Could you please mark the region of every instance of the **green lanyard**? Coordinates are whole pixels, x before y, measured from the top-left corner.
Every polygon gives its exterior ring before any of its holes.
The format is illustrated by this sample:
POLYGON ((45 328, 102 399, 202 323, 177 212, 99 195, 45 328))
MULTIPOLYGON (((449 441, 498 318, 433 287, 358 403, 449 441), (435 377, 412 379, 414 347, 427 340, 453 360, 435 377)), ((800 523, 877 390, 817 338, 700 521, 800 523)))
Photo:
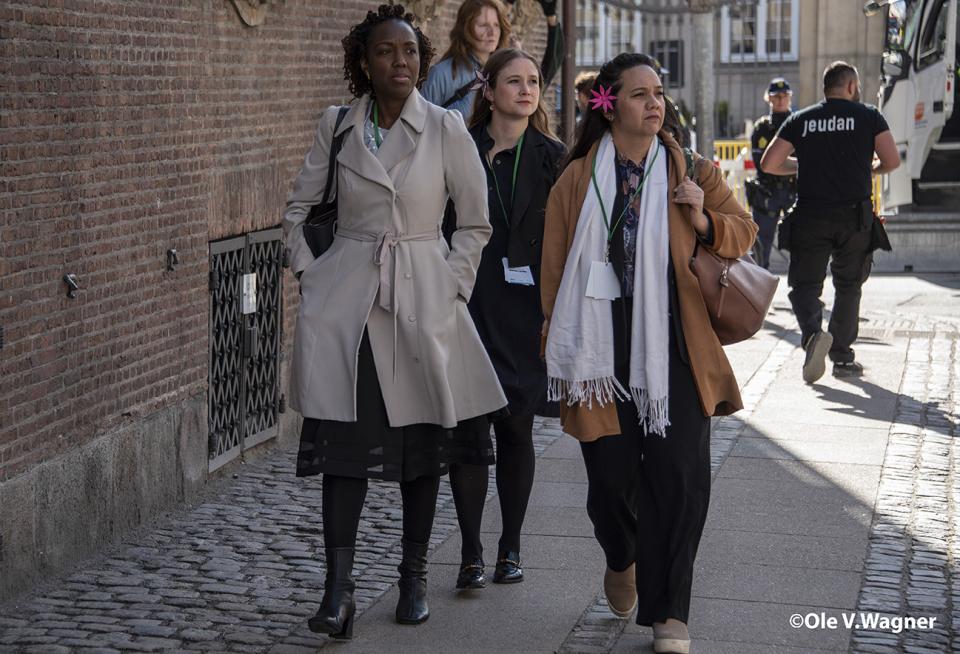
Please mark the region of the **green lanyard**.
POLYGON ((378 112, 378 106, 376 101, 374 101, 373 112, 374 135, 376 146, 377 144, 378 150, 381 145, 383 140, 380 131, 379 127, 378 112))
POLYGON ((597 152, 595 152, 592 163, 592 170, 591 179, 600 205, 601 211, 608 234, 607 239, 605 256, 605 260, 609 261, 609 253, 610 243, 619 224, 629 207, 641 191, 657 158, 660 149, 658 144, 654 152, 654 156, 648 165, 645 166, 644 173, 639 183, 637 188, 624 203, 623 209, 613 226, 610 225, 603 201, 595 176, 597 152))
MULTIPOLYGON (((513 207, 520 157, 525 134, 525 131, 517 142, 515 160, 512 176, 511 201, 511 208, 513 207)), ((497 195, 503 214, 504 221, 509 229, 510 226, 509 217, 501 193, 497 176, 489 162, 484 157, 484 161, 487 165, 493 178, 497 195)))

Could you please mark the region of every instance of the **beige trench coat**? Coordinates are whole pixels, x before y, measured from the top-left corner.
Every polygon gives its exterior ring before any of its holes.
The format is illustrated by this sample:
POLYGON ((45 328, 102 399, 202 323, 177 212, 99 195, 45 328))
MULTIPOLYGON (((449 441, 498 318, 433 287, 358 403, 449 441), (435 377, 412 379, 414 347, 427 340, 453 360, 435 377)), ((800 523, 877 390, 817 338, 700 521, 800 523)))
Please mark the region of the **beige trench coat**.
POLYGON ((482 251, 491 234, 484 172, 477 151, 459 113, 433 106, 414 90, 376 155, 362 141, 363 125, 370 108, 369 95, 356 100, 340 125, 340 132, 352 127, 337 158, 338 232, 331 248, 315 260, 303 237, 302 224, 311 206, 322 201, 329 153, 338 107, 329 107, 321 117, 315 139, 289 197, 283 223, 294 272, 301 272, 301 298, 296 328, 291 383, 292 407, 308 418, 356 421, 356 376, 359 345, 366 325, 390 426, 426 423, 452 427, 459 421, 501 409, 507 402, 467 309, 482 251), (448 195, 457 204, 458 224, 449 249, 439 231, 448 195))

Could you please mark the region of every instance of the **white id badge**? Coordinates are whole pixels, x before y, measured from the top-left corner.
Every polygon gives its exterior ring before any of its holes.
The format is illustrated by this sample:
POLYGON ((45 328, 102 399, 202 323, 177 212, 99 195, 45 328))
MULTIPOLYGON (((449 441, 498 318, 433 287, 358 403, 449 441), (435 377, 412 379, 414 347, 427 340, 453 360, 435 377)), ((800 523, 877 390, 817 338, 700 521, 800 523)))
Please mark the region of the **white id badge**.
POLYGON ((596 299, 607 300, 613 300, 620 297, 620 282, 612 265, 610 262, 594 261, 591 265, 586 291, 586 296, 596 299))
POLYGON ((508 260, 505 256, 502 260, 504 272, 505 281, 510 284, 527 285, 531 286, 536 284, 535 283, 530 266, 524 266, 516 268, 509 268, 508 260))

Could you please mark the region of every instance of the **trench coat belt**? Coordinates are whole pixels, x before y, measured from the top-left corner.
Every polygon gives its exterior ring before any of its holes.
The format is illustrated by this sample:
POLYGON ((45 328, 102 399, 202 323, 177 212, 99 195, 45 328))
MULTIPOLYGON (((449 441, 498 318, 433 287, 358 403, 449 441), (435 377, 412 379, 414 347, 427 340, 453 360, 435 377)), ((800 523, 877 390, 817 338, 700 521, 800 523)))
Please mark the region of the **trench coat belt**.
POLYGON ((435 230, 413 234, 395 233, 388 231, 376 233, 339 228, 336 232, 336 236, 358 241, 376 243, 373 262, 379 269, 379 306, 392 314, 394 343, 393 352, 393 375, 396 380, 397 344, 397 290, 396 279, 397 275, 395 249, 399 243, 407 241, 424 241, 439 240, 441 233, 439 225, 435 230))

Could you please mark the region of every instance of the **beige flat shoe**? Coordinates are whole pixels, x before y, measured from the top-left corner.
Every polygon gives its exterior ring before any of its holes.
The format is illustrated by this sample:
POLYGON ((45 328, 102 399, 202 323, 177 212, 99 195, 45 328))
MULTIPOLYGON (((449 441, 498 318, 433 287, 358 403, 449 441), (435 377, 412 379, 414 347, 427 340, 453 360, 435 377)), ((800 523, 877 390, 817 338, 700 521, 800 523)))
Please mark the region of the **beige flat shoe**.
POLYGON ((686 624, 678 620, 670 618, 666 623, 653 623, 653 630, 654 638, 653 651, 657 654, 690 654, 690 642, 689 633, 686 624))
POLYGON ((637 595, 635 573, 635 567, 632 563, 627 569, 621 572, 614 571, 608 567, 605 572, 603 584, 608 606, 613 614, 620 618, 628 618, 637 606, 637 595))

